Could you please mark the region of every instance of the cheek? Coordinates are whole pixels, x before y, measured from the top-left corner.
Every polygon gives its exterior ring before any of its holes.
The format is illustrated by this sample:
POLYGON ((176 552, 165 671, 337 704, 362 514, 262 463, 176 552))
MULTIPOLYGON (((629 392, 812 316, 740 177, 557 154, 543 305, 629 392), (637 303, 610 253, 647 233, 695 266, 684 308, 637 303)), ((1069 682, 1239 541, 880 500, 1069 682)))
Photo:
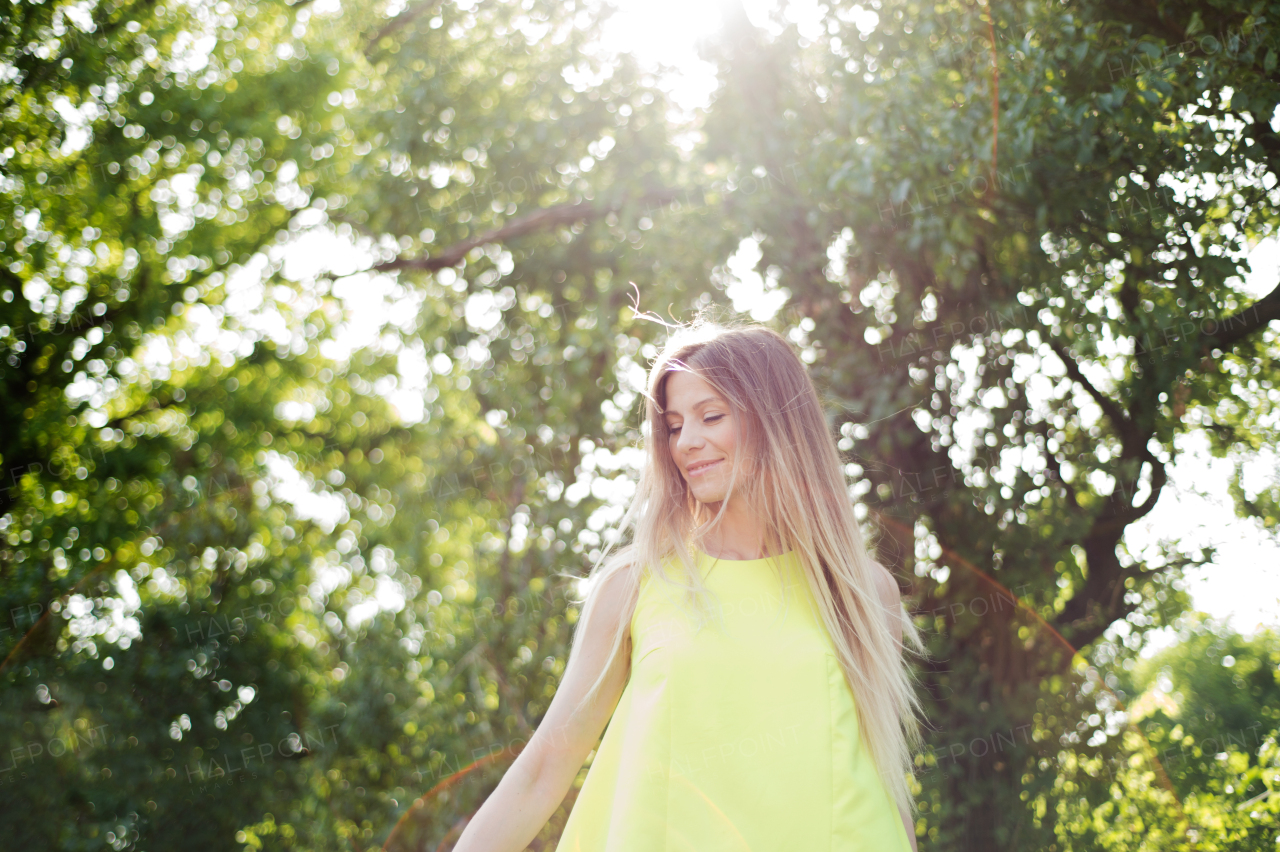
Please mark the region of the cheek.
POLYGON ((717 441, 724 452, 731 456, 736 453, 737 443, 736 437, 731 426, 722 430, 717 437, 717 441))

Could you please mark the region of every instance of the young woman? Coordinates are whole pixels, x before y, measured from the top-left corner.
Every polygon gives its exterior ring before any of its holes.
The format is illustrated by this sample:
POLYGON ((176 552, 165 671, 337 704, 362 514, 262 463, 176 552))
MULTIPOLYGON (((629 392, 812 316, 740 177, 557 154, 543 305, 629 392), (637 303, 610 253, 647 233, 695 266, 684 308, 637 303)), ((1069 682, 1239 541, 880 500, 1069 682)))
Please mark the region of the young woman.
POLYGON ((920 708, 902 653, 904 642, 923 652, 892 575, 871 557, 859 529, 837 449, 806 368, 785 338, 763 327, 727 328, 705 324, 678 330, 652 368, 647 402, 647 459, 633 504, 619 526, 634 529, 633 542, 596 565, 562 683, 534 736, 462 834, 454 852, 520 852, 533 840, 560 803, 608 723, 556 852, 905 852, 916 849, 910 779, 920 708))

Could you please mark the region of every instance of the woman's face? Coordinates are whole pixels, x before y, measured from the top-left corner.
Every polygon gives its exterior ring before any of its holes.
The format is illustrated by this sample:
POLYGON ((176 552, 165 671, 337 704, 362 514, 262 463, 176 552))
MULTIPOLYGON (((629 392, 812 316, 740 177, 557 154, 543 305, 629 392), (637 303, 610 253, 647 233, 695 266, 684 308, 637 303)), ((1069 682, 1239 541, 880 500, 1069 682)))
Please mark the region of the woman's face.
POLYGON ((720 503, 726 495, 735 451, 735 426, 731 406, 705 380, 691 372, 682 371, 671 374, 666 381, 667 406, 664 415, 668 431, 668 446, 672 457, 695 498, 703 504, 720 503))

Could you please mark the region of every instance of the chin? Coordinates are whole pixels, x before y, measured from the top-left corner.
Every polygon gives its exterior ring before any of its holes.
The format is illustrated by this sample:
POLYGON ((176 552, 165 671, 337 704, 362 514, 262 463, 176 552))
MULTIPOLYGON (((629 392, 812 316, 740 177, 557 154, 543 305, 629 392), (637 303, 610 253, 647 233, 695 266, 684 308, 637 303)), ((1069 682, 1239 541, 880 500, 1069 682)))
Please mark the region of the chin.
POLYGON ((723 490, 691 489, 694 497, 700 502, 704 504, 714 504, 722 502, 725 497, 723 490))

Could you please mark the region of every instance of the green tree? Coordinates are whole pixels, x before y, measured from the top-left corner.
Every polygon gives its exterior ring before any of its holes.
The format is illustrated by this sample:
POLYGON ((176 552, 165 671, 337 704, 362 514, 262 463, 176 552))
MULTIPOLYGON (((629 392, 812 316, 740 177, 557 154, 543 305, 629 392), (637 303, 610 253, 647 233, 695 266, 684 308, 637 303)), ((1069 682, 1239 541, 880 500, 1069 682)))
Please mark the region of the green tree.
MULTIPOLYGON (((272 332, 244 325, 227 283, 301 221, 292 217, 341 172, 323 161, 343 140, 341 118, 326 109, 326 93, 358 82, 342 72, 328 34, 310 34, 310 10, 278 4, 121 4, 6 4, 2 53, 4 126, 0 303, 5 488, 0 497, 0 602, 5 612, 0 659, 4 688, 5 814, 14 844, 44 847, 230 846, 241 827, 274 803, 290 803, 307 788, 309 774, 283 770, 334 741, 340 702, 310 699, 322 660, 295 635, 314 636, 323 620, 299 610, 296 584, 338 537, 313 525, 293 526, 288 504, 269 495, 268 455, 300 450, 358 458, 388 430, 385 404, 328 370, 313 340, 329 327, 334 308, 274 291, 268 309, 282 321, 272 332), (321 396, 342 404, 339 424, 368 409, 373 429, 318 432, 280 415, 280 406, 321 396), (247 747, 251 768, 201 808, 210 775, 226 780, 247 747)), ((348 492, 352 510, 364 505, 361 493, 348 492)))
MULTIPOLYGON (((1140 697, 1130 705, 1134 721, 1146 719, 1143 725, 1151 742, 1167 742, 1178 749, 1166 763, 1183 764, 1173 781, 1181 794, 1187 795, 1208 785, 1208 761, 1231 746, 1249 755, 1269 736, 1274 737, 1280 724, 1280 639, 1272 630, 1265 630, 1248 639, 1204 614, 1189 613, 1180 627, 1178 644, 1141 661, 1121 683, 1128 692, 1140 697)), ((1262 791, 1262 787, 1239 791, 1245 799, 1262 791)))
POLYGON ((1124 711, 1128 725, 1117 750, 1092 749, 1061 756, 1055 779, 1057 830, 1062 849, 1128 849, 1136 834, 1149 833, 1155 837, 1145 841, 1152 848, 1170 847, 1221 850, 1254 850, 1273 843, 1280 824, 1280 806, 1274 798, 1280 771, 1277 665, 1280 661, 1280 644, 1274 631, 1265 630, 1248 639, 1203 614, 1192 612, 1178 620, 1178 643, 1139 662, 1119 680, 1118 694, 1135 696, 1124 711))

